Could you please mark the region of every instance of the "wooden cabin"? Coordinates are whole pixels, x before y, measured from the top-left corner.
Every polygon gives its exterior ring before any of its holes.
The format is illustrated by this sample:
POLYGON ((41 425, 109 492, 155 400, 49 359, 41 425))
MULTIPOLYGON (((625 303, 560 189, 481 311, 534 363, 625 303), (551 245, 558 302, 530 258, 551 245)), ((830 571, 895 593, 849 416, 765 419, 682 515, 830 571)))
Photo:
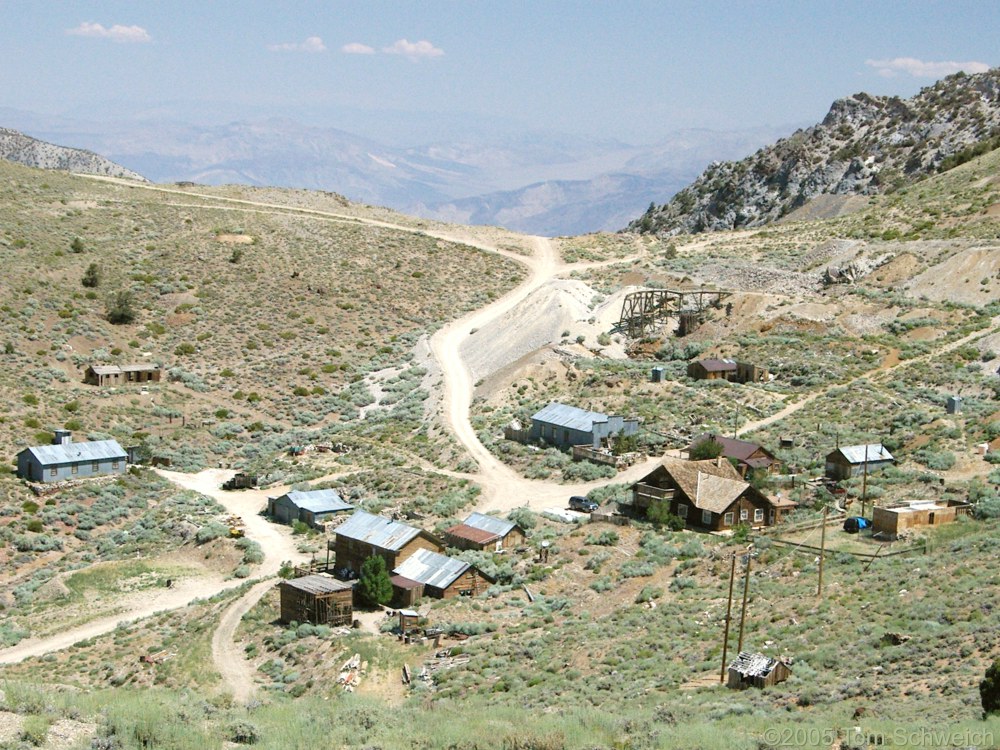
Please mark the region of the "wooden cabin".
POLYGON ((352 584, 337 580, 327 575, 316 574, 283 581, 279 584, 280 596, 280 621, 285 624, 292 622, 320 625, 339 626, 351 625, 353 617, 353 588, 352 584))

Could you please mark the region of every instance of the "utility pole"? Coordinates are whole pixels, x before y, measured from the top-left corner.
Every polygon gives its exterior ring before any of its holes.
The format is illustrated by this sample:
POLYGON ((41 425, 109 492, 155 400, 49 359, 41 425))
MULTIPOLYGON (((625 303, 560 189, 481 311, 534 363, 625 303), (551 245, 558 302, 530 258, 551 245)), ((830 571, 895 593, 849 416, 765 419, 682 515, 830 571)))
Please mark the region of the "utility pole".
POLYGON ((753 545, 749 545, 746 552, 747 557, 743 595, 741 611, 741 618, 738 641, 738 653, 742 652, 748 594, 752 556, 753 545))
POLYGON ((722 659, 722 664, 720 674, 720 683, 725 682, 727 665, 728 642, 729 636, 731 613, 732 599, 734 584, 736 557, 735 553, 731 555, 731 570, 730 574, 726 616, 725 620, 724 641, 722 659))
POLYGON ((821 552, 819 560, 818 580, 817 593, 817 597, 822 597, 823 573, 823 569, 825 554, 825 539, 826 525, 829 507, 824 505, 824 509, 821 533, 821 552))
POLYGON ((734 423, 733 438, 736 439, 738 438, 739 421, 739 406, 737 403, 735 406, 735 416, 734 423))

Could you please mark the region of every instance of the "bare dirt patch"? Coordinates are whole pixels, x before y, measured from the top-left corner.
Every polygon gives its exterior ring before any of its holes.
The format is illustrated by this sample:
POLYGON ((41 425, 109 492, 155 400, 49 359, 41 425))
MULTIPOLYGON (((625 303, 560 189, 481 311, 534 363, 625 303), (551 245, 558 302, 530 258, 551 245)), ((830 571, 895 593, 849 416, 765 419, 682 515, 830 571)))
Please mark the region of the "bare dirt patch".
POLYGON ((248 235, 234 234, 220 234, 216 236, 216 241, 226 244, 253 244, 254 238, 248 235))

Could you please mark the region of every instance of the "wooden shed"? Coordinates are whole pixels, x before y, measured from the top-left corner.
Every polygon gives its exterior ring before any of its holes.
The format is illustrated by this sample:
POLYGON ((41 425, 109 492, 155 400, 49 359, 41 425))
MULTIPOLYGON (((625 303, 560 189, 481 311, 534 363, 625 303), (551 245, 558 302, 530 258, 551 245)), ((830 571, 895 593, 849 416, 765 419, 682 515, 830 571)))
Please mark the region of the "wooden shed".
POLYGON ((523 545, 525 538, 525 532, 514 522, 479 513, 473 513, 462 523, 447 529, 443 534, 446 542, 449 546, 461 549, 486 550, 500 552, 523 545))
POLYGON ((493 582, 469 563, 437 553, 422 549, 417 551, 392 571, 392 580, 394 591, 394 602, 396 606, 412 606, 415 601, 423 596, 444 599, 460 596, 473 596, 483 592, 493 582))
POLYGON ((786 662, 759 653, 741 652, 738 656, 728 667, 728 674, 727 687, 734 689, 745 689, 751 687, 762 688, 782 682, 790 677, 791 671, 786 662))
POLYGON ((327 545, 335 551, 335 569, 339 575, 355 575, 359 573, 365 560, 374 555, 381 555, 385 561, 387 569, 391 571, 417 551, 421 549, 436 552, 443 551, 444 545, 430 533, 404 523, 358 510, 337 528, 334 540, 327 545))
POLYGON ((112 386, 133 383, 159 382, 161 378, 161 369, 156 365, 148 363, 139 363, 120 366, 116 365, 92 365, 87 368, 84 375, 84 383, 99 386, 112 386))
POLYGON ((886 447, 882 444, 865 444, 839 447, 825 457, 825 474, 828 478, 836 480, 843 480, 880 470, 895 463, 895 459, 886 447))
POLYGON ((336 626, 350 625, 353 618, 353 584, 339 581, 328 575, 316 574, 283 581, 279 584, 280 594, 280 619, 282 623, 298 622, 336 626))

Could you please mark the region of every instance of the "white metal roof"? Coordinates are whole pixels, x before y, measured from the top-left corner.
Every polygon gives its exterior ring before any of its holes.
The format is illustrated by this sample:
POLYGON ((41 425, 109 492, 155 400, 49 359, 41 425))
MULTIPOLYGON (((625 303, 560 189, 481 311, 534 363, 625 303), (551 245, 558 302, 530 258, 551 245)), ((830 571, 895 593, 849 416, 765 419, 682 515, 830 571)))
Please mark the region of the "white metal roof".
POLYGON ((400 522, 391 520, 384 517, 358 510, 337 529, 335 534, 371 544, 382 549, 398 550, 421 533, 419 529, 400 522))
POLYGON ((445 589, 450 585, 470 567, 469 563, 424 549, 419 549, 393 570, 393 574, 402 576, 410 580, 437 588, 445 589))
POLYGON ((65 444, 30 447, 26 449, 37 459, 42 466, 46 466, 112 459, 127 459, 127 453, 116 440, 101 440, 103 441, 73 442, 65 444))
POLYGON ((845 446, 838 449, 841 454, 852 464, 863 464, 866 460, 869 462, 882 461, 893 461, 894 457, 881 443, 875 444, 845 446), (866 458, 866 448, 867 450, 867 459, 866 458))
POLYGON ((608 418, 606 414, 589 411, 572 406, 551 402, 532 416, 532 420, 589 433, 595 422, 607 422, 608 418))
POLYGON ((464 521, 464 525, 500 536, 504 536, 510 532, 516 525, 514 522, 479 513, 473 513, 464 521))
POLYGON ((322 489, 309 491, 291 491, 285 494, 297 507, 316 513, 344 511, 354 509, 353 505, 346 503, 334 489, 322 489))

